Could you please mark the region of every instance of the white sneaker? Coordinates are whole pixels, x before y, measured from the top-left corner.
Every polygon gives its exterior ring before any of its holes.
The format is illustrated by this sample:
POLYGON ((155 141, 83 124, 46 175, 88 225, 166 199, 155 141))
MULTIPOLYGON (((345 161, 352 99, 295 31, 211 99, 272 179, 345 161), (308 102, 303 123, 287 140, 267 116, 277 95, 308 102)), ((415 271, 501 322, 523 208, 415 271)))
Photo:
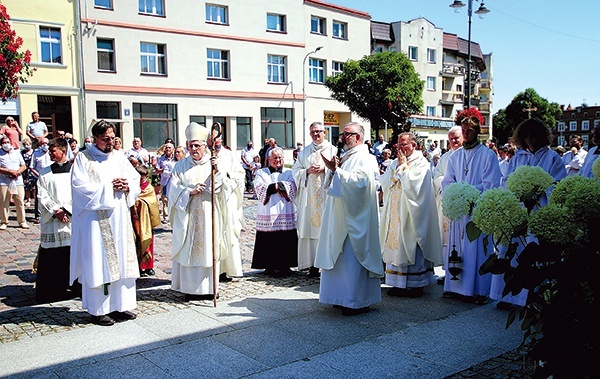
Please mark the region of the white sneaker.
POLYGON ((6 230, 7 228, 7 224, 3 223, 1 224, 0 225, 0 230, 6 230))
POLYGON ((28 229, 30 228, 28 224, 26 222, 22 222, 20 225, 20 227, 24 229, 28 229))

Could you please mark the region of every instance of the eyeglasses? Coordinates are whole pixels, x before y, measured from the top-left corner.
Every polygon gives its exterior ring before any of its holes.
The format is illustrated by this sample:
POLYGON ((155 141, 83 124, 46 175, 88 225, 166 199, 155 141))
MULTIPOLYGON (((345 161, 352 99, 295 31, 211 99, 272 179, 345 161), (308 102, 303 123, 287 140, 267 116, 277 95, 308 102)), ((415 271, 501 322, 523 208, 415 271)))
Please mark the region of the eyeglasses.
POLYGON ((341 135, 344 137, 355 135, 356 135, 360 134, 356 132, 343 132, 341 135))
POLYGON ((105 137, 103 138, 97 138, 101 141, 105 142, 109 142, 115 140, 116 137, 105 137))
POLYGON ((326 131, 323 130, 312 130, 314 131, 310 131, 310 134, 314 135, 318 135, 318 134, 326 131))
POLYGON ((190 148, 197 149, 201 148, 202 147, 206 146, 206 144, 189 144, 190 148))

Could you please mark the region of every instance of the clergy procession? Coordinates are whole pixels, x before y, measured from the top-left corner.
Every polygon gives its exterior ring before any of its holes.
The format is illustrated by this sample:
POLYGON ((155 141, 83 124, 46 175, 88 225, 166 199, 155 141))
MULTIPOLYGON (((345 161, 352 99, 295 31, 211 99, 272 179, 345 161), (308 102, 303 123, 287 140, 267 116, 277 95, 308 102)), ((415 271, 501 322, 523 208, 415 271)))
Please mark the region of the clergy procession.
MULTIPOLYGON (((37 182, 41 234, 36 268, 36 300, 42 304, 81 296, 81 307, 90 315, 92 323, 105 326, 136 318, 136 279, 153 275, 155 247, 153 229, 164 223, 171 224, 171 290, 181 293, 184 301, 209 300, 217 306, 219 287, 244 276, 240 237, 245 226, 243 202, 246 193, 256 202, 256 231, 250 268, 263 271, 266 277, 282 278, 297 274, 320 279, 319 302, 333 306, 346 316, 363 314, 382 301, 382 287, 390 297, 419 298, 435 283, 443 285, 443 297, 480 305, 494 299, 501 310, 525 306, 527 291, 506 295, 503 274, 481 274, 479 270, 491 254, 503 255, 507 248, 484 242, 489 237, 483 233, 471 240, 466 233, 472 214, 453 217, 451 198, 466 195, 455 191, 456 186, 468 186, 477 195, 487 190, 506 187, 507 177, 521 166, 537 166, 552 176, 555 183, 568 175, 590 175, 592 162, 598 155, 577 153, 581 148, 578 137, 571 139, 572 151, 562 157, 550 147, 548 129, 537 119, 527 119, 517 128, 512 139, 514 156, 501 155, 479 139, 483 117, 474 107, 458 113, 455 126, 448 131, 447 151, 430 144, 431 155, 414 133, 402 132, 389 144, 380 135, 378 151, 369 148, 362 125, 352 122, 345 125, 336 146, 328 141, 323 123, 314 121, 307 131, 313 142, 295 151, 293 164, 284 162, 284 152, 271 137, 259 154, 250 140, 239 156, 225 146, 218 122, 210 129, 192 121, 185 129, 185 144, 176 148, 172 140, 166 140, 158 159, 145 151, 137 138, 130 153, 118 148, 114 124, 101 120, 91 127, 92 142, 69 159, 67 140, 58 138, 48 141, 48 165, 40 170, 37 182), (434 268, 446 273, 436 277, 434 268), (151 179, 160 174, 154 187, 151 179)), ((23 200, 20 159, 11 156, 12 146, 8 140, 0 154, 3 205, 2 224, 5 228, 10 199, 23 200)), ((539 199, 538 208, 547 205, 551 188, 539 199)), ((594 143, 600 142, 600 130, 594 129, 594 143)), ((26 222, 19 212, 18 223, 26 222)))

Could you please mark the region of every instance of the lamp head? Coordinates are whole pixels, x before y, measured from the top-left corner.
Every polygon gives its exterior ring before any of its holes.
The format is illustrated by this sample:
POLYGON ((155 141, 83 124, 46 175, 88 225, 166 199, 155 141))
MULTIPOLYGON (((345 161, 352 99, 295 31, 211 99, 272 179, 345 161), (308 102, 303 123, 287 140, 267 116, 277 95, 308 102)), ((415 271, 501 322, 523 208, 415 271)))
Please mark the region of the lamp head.
POLYGON ((461 0, 454 0, 454 2, 450 5, 449 6, 454 9, 455 13, 459 13, 462 7, 466 6, 465 5, 461 0))

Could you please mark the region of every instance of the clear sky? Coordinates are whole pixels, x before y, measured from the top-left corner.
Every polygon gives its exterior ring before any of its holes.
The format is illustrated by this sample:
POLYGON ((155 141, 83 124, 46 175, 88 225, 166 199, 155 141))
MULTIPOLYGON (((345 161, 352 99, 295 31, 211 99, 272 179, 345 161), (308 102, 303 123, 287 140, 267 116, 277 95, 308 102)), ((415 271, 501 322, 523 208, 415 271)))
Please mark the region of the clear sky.
MULTIPOLYGON (((479 43, 483 53, 493 53, 494 112, 507 106, 515 95, 531 87, 550 102, 575 106, 586 102, 589 106, 600 105, 600 1, 573 0, 569 1, 547 0, 486 0, 485 5, 490 11, 483 20, 473 13, 472 24, 472 40, 479 43)), ((370 13, 373 21, 391 22, 411 20, 422 16, 445 31, 468 39, 468 19, 466 6, 457 14, 449 6, 453 0, 325 0, 332 3, 370 13)), ((473 12, 479 7, 480 3, 473 0, 473 12)))

